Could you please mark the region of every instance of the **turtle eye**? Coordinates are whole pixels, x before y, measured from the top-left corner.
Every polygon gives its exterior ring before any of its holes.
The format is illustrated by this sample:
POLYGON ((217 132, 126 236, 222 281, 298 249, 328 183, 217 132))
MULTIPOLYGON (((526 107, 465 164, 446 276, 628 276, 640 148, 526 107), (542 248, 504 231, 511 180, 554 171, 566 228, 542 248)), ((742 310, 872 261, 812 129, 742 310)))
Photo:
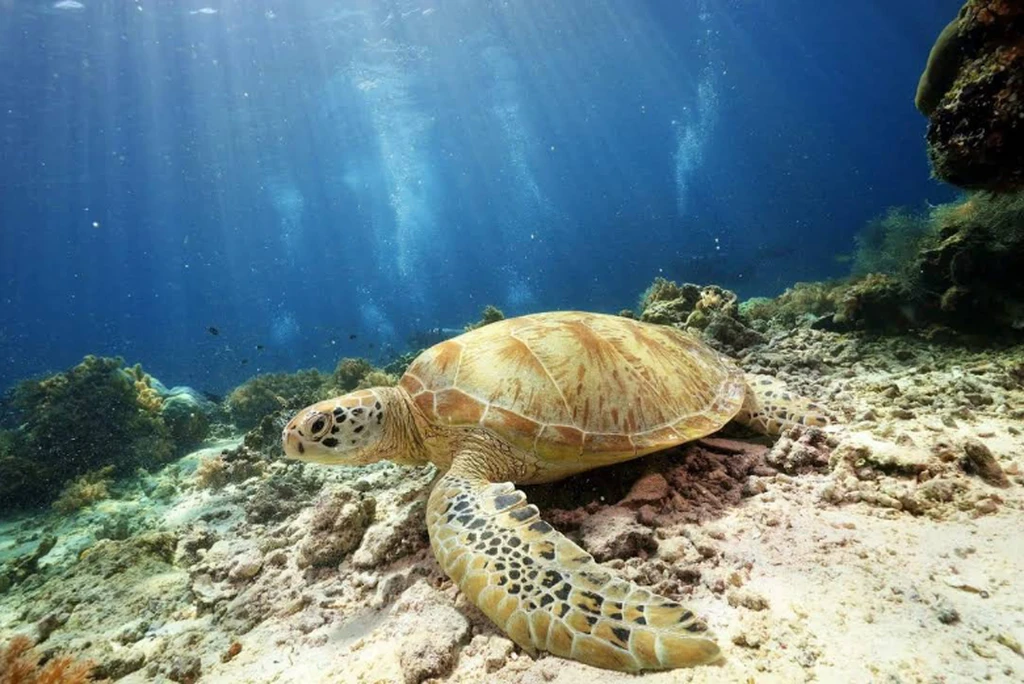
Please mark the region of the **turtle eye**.
POLYGON ((314 419, 310 426, 311 435, 314 439, 319 437, 326 432, 328 425, 325 416, 321 414, 314 419))

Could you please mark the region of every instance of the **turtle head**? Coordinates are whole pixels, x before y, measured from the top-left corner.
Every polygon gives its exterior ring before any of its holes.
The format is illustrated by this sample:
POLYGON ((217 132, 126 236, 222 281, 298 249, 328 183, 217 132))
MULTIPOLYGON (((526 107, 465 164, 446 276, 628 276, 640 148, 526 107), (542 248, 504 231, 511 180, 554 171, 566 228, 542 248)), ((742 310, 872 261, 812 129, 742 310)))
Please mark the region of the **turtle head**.
POLYGON ((365 465, 387 457, 382 438, 388 424, 385 418, 388 412, 386 390, 378 388, 357 391, 335 398, 319 402, 299 411, 283 430, 282 439, 286 457, 305 461, 331 465, 365 465))

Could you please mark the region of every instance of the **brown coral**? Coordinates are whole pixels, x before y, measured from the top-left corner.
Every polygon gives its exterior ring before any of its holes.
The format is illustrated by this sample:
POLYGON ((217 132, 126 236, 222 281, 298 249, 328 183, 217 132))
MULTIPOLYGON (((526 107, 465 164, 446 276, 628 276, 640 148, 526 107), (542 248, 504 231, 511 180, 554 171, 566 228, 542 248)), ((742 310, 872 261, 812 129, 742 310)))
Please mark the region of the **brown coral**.
POLYGON ((133 383, 137 396, 137 401, 140 407, 152 414, 158 414, 163 404, 163 400, 159 393, 152 387, 153 377, 144 372, 140 363, 138 363, 124 370, 133 383))
POLYGON ((90 681, 90 674, 94 666, 92 662, 77 660, 69 656, 56 656, 40 665, 41 656, 33 651, 33 641, 25 635, 16 635, 0 651, 0 684, 83 684, 90 681))
POLYGON ((58 499, 54 502, 53 507, 62 514, 72 513, 96 502, 109 498, 109 487, 114 469, 112 465, 86 473, 65 485, 58 499))

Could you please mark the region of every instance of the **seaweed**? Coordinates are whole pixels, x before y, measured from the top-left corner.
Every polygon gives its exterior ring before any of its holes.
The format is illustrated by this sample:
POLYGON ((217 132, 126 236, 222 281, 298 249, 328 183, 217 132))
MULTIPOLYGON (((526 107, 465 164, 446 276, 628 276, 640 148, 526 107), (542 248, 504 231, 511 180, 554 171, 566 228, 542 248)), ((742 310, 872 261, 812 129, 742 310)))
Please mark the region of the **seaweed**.
POLYGON ((853 262, 852 272, 854 276, 864 276, 871 273, 891 275, 908 275, 912 270, 916 256, 928 237, 934 233, 934 226, 928 212, 916 213, 901 207, 892 207, 883 215, 868 222, 855 237, 856 249, 853 262))
POLYGON ((486 305, 483 311, 481 319, 474 323, 466 324, 465 331, 470 331, 484 326, 504 319, 506 315, 499 309, 492 305, 486 305))

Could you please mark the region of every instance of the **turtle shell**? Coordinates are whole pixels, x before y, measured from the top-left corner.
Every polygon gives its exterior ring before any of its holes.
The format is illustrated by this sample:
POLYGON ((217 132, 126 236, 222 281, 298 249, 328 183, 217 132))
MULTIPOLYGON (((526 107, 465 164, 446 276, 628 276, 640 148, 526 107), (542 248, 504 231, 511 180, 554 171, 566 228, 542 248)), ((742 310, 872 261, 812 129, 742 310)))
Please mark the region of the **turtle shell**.
POLYGON ((411 363, 400 383, 428 419, 445 426, 480 426, 490 429, 513 445, 553 464, 578 459, 608 462, 670 447, 714 432, 734 417, 743 404, 746 388, 743 374, 732 362, 692 336, 668 326, 643 323, 624 317, 571 311, 542 313, 494 322, 441 343, 424 352, 411 363))

